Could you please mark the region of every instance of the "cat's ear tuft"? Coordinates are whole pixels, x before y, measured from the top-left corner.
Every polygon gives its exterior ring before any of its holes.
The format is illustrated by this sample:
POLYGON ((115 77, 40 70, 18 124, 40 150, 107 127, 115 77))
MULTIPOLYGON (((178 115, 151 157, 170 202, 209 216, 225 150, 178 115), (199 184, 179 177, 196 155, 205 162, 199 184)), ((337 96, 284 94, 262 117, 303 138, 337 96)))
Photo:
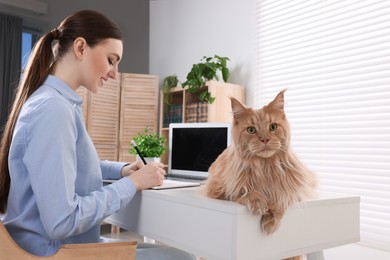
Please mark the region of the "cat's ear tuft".
POLYGON ((247 108, 240 102, 235 98, 234 97, 230 97, 231 101, 231 104, 233 116, 235 120, 239 119, 242 115, 243 113, 247 111, 247 108))
POLYGON ((280 91, 276 97, 269 105, 269 107, 272 107, 273 109, 280 110, 284 110, 284 92, 288 89, 283 89, 285 90, 280 91))

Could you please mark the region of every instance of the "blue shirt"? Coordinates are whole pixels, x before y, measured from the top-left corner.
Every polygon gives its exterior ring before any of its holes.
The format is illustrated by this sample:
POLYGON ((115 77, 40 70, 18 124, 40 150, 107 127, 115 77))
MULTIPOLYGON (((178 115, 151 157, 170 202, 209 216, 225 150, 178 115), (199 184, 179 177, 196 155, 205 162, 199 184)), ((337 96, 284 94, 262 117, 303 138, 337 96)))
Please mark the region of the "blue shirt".
POLYGON ((135 184, 128 178, 122 178, 120 173, 124 163, 100 161, 93 143, 85 128, 81 109, 82 99, 64 82, 53 76, 49 76, 44 83, 31 96, 24 105, 19 116, 13 135, 9 156, 9 168, 11 180, 11 184, 6 215, 3 220, 13 239, 23 248, 32 254, 41 256, 54 254, 62 244, 73 243, 86 243, 99 242, 101 221, 130 202, 136 192, 135 184), (102 179, 121 179, 108 186, 102 186, 102 179))

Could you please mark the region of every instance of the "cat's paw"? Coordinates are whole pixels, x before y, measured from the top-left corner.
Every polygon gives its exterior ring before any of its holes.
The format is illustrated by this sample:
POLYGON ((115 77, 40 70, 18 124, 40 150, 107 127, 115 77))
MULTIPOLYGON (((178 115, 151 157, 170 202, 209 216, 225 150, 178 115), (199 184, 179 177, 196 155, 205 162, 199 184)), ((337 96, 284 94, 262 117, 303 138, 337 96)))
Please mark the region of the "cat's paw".
POLYGON ((264 215, 268 210, 267 206, 264 204, 258 201, 251 201, 251 202, 247 204, 248 208, 253 214, 264 215))
POLYGON ((261 223, 262 230, 268 235, 273 233, 277 230, 280 225, 280 219, 276 219, 273 215, 274 214, 266 214, 262 216, 261 223))
POLYGON ((264 199, 263 198, 260 193, 256 192, 249 192, 245 197, 245 203, 250 211, 254 214, 258 214, 261 215, 265 214, 268 210, 268 208, 266 200, 264 199))

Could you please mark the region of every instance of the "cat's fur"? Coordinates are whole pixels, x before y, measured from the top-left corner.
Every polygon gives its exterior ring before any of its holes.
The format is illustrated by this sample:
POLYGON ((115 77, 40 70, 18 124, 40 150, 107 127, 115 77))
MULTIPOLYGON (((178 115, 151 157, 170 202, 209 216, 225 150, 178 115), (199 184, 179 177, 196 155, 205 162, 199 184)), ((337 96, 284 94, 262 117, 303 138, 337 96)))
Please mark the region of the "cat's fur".
POLYGON ((252 213, 261 215, 261 227, 268 234, 276 231, 285 212, 291 204, 309 198, 315 197, 317 185, 316 175, 301 163, 290 147, 290 129, 284 110, 284 89, 276 97, 273 101, 261 109, 255 110, 245 106, 232 97, 231 102, 233 114, 232 143, 216 160, 209 168, 209 176, 205 186, 207 196, 213 198, 234 201, 247 206, 252 213))

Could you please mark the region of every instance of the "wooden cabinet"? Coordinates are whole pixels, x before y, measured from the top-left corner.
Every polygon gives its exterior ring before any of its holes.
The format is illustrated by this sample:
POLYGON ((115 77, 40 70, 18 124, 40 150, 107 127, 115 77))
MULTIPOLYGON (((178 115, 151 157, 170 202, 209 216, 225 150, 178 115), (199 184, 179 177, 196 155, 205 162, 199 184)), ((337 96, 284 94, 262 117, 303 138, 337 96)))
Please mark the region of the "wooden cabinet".
POLYGON ((158 132, 158 104, 159 82, 159 77, 154 75, 132 74, 122 74, 122 89, 121 98, 120 121, 119 142, 118 146, 119 150, 119 161, 134 161, 136 156, 128 154, 128 150, 130 147, 130 143, 134 136, 136 136, 138 132, 144 132, 145 127, 148 126, 151 132, 158 132))
MULTIPOLYGON (((160 134, 165 136, 167 140, 167 148, 169 143, 169 124, 183 122, 187 123, 200 122, 232 122, 232 115, 230 97, 234 97, 245 104, 245 92, 243 86, 217 81, 210 81, 206 83, 205 89, 206 87, 211 94, 211 95, 217 99, 211 104, 200 102, 198 95, 196 94, 188 93, 181 87, 177 87, 169 93, 169 103, 164 102, 164 94, 161 90, 160 115, 160 134)), ((165 164, 168 164, 168 156, 169 152, 168 151, 161 157, 161 161, 165 164)))
POLYGON ((92 93, 82 87, 77 90, 78 94, 83 98, 83 113, 87 129, 93 141, 99 155, 100 159, 126 162, 135 160, 135 156, 128 154, 128 150, 132 139, 138 132, 142 132, 147 125, 153 132, 158 131, 158 99, 159 77, 154 75, 138 74, 120 73, 116 80, 109 79, 99 90, 97 94, 92 93))

